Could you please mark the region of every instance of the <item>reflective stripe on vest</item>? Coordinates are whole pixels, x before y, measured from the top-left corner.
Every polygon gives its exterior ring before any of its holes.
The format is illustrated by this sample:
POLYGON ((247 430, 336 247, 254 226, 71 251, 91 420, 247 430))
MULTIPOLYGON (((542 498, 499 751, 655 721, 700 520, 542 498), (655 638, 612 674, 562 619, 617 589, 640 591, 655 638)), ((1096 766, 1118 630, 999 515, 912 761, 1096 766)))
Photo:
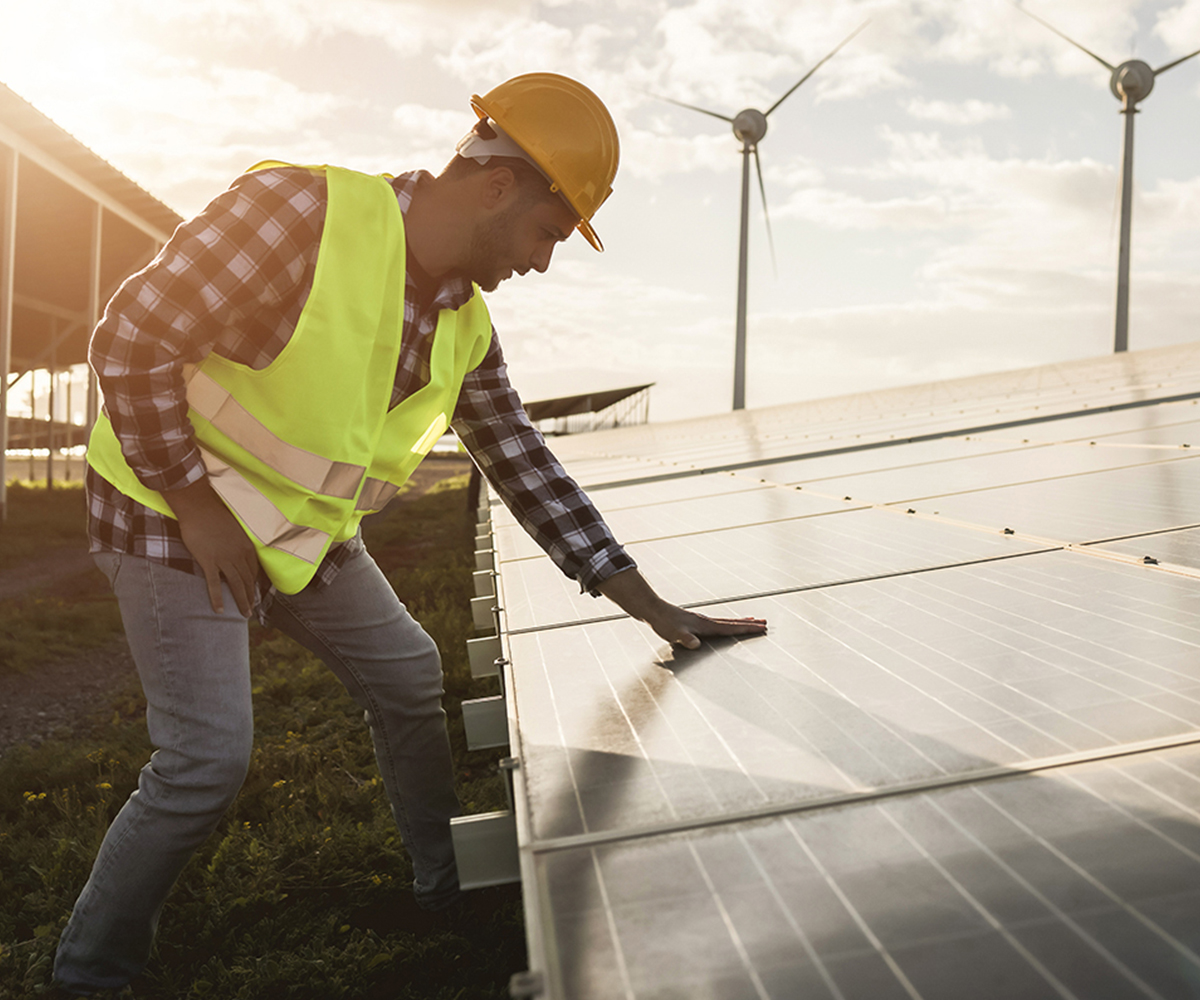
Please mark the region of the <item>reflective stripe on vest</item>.
POLYGON ((366 473, 364 466, 332 461, 289 444, 273 433, 232 397, 231 393, 203 372, 191 366, 185 366, 185 377, 188 381, 187 395, 189 406, 208 420, 211 425, 247 451, 298 485, 315 493, 347 499, 354 498, 366 473))
MULTIPOLYGON (((265 369, 252 369, 214 353, 186 372, 189 414, 213 487, 255 542, 261 564, 279 591, 293 594, 307 585, 329 545, 352 537, 363 514, 384 507, 447 428, 465 375, 480 364, 491 342, 491 321, 478 290, 457 310, 440 312, 430 348, 429 381, 389 410, 403 327, 406 260, 403 218, 388 180, 322 166, 327 178, 329 197, 312 287, 288 345, 265 369)), ((89 443, 88 460, 96 471, 128 496, 168 516, 175 516, 163 496, 143 485, 125 461, 109 420, 102 414, 89 443)))
POLYGON ((314 528, 307 528, 288 521, 276 507, 239 472, 206 449, 201 448, 211 486, 231 509, 237 511, 242 524, 260 544, 291 554, 314 566, 321 560, 331 536, 314 528))
POLYGON ((400 487, 387 481, 373 478, 367 478, 355 509, 363 513, 380 510, 399 492, 400 487))

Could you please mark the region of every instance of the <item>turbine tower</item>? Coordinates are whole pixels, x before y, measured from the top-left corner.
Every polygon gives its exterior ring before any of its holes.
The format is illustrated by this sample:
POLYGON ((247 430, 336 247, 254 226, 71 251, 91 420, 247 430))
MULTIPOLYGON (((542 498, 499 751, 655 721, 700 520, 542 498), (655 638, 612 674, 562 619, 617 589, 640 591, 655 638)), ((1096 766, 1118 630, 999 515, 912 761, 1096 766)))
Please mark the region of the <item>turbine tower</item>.
POLYGON ((774 249, 758 147, 767 132, 769 116, 825 63, 867 26, 869 20, 858 27, 827 55, 817 63, 764 112, 751 108, 744 109, 733 117, 669 98, 660 98, 678 106, 717 118, 730 124, 735 137, 742 145, 742 160, 740 235, 734 375, 733 410, 739 410, 745 407, 746 317, 748 269, 748 227, 750 176, 750 158, 753 154, 772 256, 774 260, 774 249))
POLYGON ((1138 111, 1137 105, 1151 93, 1158 75, 1200 54, 1200 49, 1154 70, 1142 60, 1132 59, 1115 66, 1016 3, 1017 8, 1098 62, 1110 72, 1110 90, 1122 104, 1121 114, 1125 116, 1123 140, 1120 231, 1114 352, 1125 352, 1128 347, 1128 317, 1133 167, 1134 116, 1138 111))

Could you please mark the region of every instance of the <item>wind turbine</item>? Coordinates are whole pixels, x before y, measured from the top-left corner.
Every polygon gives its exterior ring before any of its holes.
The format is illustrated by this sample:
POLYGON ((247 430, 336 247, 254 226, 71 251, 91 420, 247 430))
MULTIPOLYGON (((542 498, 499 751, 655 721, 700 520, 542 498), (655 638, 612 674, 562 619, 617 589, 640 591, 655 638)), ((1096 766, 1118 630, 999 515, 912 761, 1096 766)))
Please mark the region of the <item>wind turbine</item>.
POLYGON ((827 55, 817 63, 764 112, 751 108, 744 109, 734 117, 665 97, 659 98, 684 108, 717 118, 730 124, 735 137, 742 143, 742 164, 740 237, 734 377, 733 410, 743 409, 745 405, 746 323, 748 256, 749 174, 750 158, 753 154, 772 256, 774 260, 774 249, 758 147, 767 132, 769 116, 825 63, 867 26, 869 20, 859 26, 827 55))
POLYGON ((1154 70, 1142 60, 1132 59, 1114 66, 1019 4, 1014 4, 1017 8, 1098 62, 1110 72, 1110 90, 1122 104, 1121 114, 1125 116, 1123 140, 1120 241, 1119 250, 1114 352, 1125 352, 1128 347, 1128 319, 1133 163, 1134 116, 1138 111, 1137 105, 1151 93, 1158 75, 1200 54, 1200 49, 1154 70))

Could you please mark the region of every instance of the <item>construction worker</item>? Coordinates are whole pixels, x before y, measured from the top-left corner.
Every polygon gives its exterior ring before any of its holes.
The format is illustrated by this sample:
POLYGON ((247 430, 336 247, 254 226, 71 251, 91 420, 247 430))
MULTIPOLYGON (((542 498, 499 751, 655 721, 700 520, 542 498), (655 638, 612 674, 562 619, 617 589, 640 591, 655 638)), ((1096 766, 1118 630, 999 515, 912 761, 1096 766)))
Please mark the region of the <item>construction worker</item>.
POLYGON ((597 249, 603 249, 589 221, 610 193, 618 162, 618 137, 608 110, 589 89, 561 75, 529 73, 472 98, 478 120, 440 176, 420 171, 382 178, 336 168, 259 164, 177 231, 152 263, 121 285, 93 336, 90 353, 106 402, 88 451, 89 531, 95 558, 112 583, 145 693, 153 753, 134 792, 112 824, 59 944, 54 971, 58 990, 77 995, 125 985, 145 966, 164 899, 187 860, 214 829, 244 781, 253 742, 247 623, 251 615, 293 637, 329 664, 364 710, 391 807, 413 865, 415 904, 426 910, 444 909, 460 897, 448 823, 458 810, 444 717, 441 665, 433 642, 408 614, 361 543, 359 520, 387 503, 449 425, 522 524, 583 591, 604 595, 669 641, 695 648, 702 636, 761 633, 762 620, 710 620, 659 599, 528 419, 513 388, 482 295, 513 275, 548 269, 555 246, 577 229, 597 249))

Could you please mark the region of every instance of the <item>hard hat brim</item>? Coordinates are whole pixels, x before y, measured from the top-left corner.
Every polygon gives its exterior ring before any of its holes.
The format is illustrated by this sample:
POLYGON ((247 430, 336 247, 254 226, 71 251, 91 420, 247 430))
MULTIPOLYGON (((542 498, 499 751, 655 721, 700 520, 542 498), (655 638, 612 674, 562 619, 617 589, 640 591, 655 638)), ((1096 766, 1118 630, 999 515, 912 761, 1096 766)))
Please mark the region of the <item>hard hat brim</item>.
POLYGON ((588 221, 581 219, 576 227, 581 234, 594 249, 599 252, 604 252, 604 248, 600 239, 588 221))

